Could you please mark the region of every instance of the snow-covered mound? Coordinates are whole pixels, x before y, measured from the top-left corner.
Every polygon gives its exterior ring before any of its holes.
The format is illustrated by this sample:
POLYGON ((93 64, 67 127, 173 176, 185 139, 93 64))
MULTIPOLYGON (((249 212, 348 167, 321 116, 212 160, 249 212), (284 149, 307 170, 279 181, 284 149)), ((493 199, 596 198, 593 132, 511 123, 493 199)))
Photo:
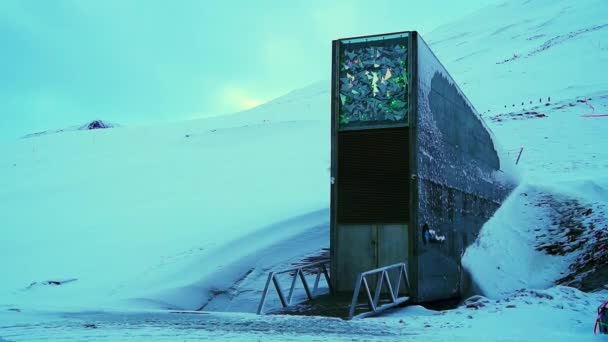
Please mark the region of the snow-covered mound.
POLYGON ((101 120, 94 120, 92 121, 80 126, 75 126, 63 129, 52 130, 33 133, 23 136, 23 138, 29 138, 41 136, 51 134, 66 132, 80 130, 85 130, 106 129, 111 128, 118 127, 118 125, 101 120))
POLYGON ((608 177, 590 182, 575 182, 565 185, 546 187, 528 184, 523 184, 512 194, 495 215, 484 227, 475 244, 468 248, 463 258, 463 264, 470 272, 484 294, 492 298, 501 298, 523 288, 541 289, 550 287, 557 283, 577 287, 586 290, 595 290, 608 284, 608 209, 608 177), (591 187, 601 196, 583 190, 591 187))
POLYGON ((558 286, 547 290, 520 290, 498 300, 477 296, 468 300, 460 307, 454 310, 437 312, 417 306, 412 306, 376 319, 406 327, 408 332, 420 332, 425 341, 449 341, 453 340, 472 341, 537 341, 547 339, 554 341, 594 341, 592 334, 596 309, 608 295, 608 291, 593 293, 585 293, 569 287, 558 286))

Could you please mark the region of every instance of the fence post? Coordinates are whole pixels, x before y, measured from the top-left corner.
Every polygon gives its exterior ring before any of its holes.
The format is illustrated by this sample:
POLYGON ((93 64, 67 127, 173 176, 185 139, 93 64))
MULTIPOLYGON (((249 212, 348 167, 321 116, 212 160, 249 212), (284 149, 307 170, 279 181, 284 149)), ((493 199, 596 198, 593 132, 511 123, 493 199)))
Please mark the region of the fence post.
POLYGON ((516 162, 516 164, 517 166, 520 160, 520 156, 521 157, 523 151, 523 147, 522 147, 519 152, 516 162))

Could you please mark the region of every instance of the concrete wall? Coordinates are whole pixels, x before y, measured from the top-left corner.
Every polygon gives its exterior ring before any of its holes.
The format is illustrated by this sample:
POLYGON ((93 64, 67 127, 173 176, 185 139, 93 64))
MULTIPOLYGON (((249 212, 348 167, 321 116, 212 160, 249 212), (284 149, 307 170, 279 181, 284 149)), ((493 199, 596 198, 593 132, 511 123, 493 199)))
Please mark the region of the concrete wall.
POLYGON ((412 184, 414 201, 413 205, 414 219, 411 235, 410 274, 413 286, 413 297, 418 303, 458 297, 470 286, 468 278, 462 270, 460 261, 466 247, 474 241, 483 225, 494 213, 514 186, 502 181, 500 163, 491 133, 457 85, 420 36, 416 34, 413 76, 416 83, 413 89, 416 102, 414 106, 412 132, 415 142, 411 147, 415 156, 413 161, 416 177, 412 184))

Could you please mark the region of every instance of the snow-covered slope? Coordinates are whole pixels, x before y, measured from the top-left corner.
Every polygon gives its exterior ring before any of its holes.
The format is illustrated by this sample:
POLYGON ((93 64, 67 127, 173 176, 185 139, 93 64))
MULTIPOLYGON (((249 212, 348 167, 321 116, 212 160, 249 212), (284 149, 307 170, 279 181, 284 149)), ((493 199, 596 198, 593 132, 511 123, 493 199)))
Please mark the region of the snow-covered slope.
POLYGON ((0 264, 5 276, 0 285, 0 303, 92 306, 128 298, 153 301, 163 307, 201 308, 208 296, 209 288, 228 287, 245 273, 256 260, 251 254, 281 240, 327 223, 329 159, 329 124, 320 98, 328 98, 327 87, 321 84, 303 89, 247 112, 225 117, 148 127, 124 127, 92 131, 67 131, 19 140, 0 146, 0 219, 3 235, 0 264), (209 277, 224 267, 237 264, 237 268, 208 284, 209 277), (78 280, 60 286, 42 285, 46 281, 60 281, 74 278, 78 280))
POLYGON ((577 287, 586 290, 594 290, 608 284, 608 207, 608 178, 585 181, 578 181, 541 186, 528 183, 522 185, 515 191, 494 216, 484 227, 476 243, 466 250, 463 260, 463 265, 470 270, 484 294, 492 298, 501 298, 523 288, 542 289, 550 287, 556 283, 577 287))
POLYGON ((485 8, 459 21, 441 27, 427 37, 431 47, 479 111, 484 113, 485 118, 503 146, 513 154, 514 161, 523 146, 521 169, 530 177, 546 180, 548 174, 553 178, 589 178, 606 171, 608 164, 608 149, 602 148, 601 133, 606 124, 606 117, 579 117, 586 114, 608 114, 608 79, 603 71, 608 67, 608 3, 602 0, 590 0, 582 2, 571 0, 522 0, 505 2, 485 8), (511 120, 530 117, 534 120, 511 120))
MULTIPOLYGON (((0 304, 96 307, 128 299, 147 306, 198 309, 207 302, 210 292, 223 290, 255 267, 259 250, 326 224, 329 199, 329 82, 324 81, 292 93, 251 110, 234 115, 155 126, 123 127, 92 131, 69 131, 0 144, 0 216, 3 237, 0 252, 0 267, 6 275, 0 283, 0 304), (78 280, 56 286, 44 281, 78 280)), ((525 173, 526 184, 568 182, 570 187, 587 192, 583 186, 608 170, 608 117, 585 117, 581 115, 608 113, 608 81, 603 72, 608 62, 608 29, 605 25, 608 7, 604 0, 577 1, 573 0, 520 0, 492 6, 424 37, 476 108, 485 115, 497 138, 515 157, 524 148, 518 168, 525 173)), ((530 220, 509 221, 511 217, 521 217, 522 202, 512 197, 500 222, 505 226, 520 224, 516 231, 484 234, 491 249, 479 250, 477 260, 511 257, 492 252, 509 245, 521 247, 520 257, 535 247, 533 240, 527 245, 516 245, 522 234, 528 234, 530 220)), ((516 275, 530 286, 547 287, 560 271, 568 268, 570 259, 561 259, 556 267, 543 273, 529 267, 527 276, 516 275)), ((595 203, 607 202, 605 182, 593 183, 595 203)), ((549 187, 548 193, 560 193, 565 185, 549 187)), ((506 292, 519 285, 500 288, 506 292)))
POLYGON ((518 0, 503 2, 489 7, 435 30, 428 38, 435 53, 451 73, 472 102, 480 112, 495 114, 514 105, 518 110, 522 104, 537 103, 550 97, 552 101, 561 101, 583 96, 592 96, 599 92, 606 92, 608 83, 604 71, 608 63, 608 44, 606 38, 608 34, 608 3, 603 0, 518 0))

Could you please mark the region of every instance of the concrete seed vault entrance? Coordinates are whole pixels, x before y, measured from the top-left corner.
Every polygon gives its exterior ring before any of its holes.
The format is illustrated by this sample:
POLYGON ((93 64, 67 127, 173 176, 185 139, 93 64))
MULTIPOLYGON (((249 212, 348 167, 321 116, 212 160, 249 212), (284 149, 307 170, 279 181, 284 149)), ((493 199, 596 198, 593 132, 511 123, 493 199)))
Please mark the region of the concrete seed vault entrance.
POLYGON ((502 176, 501 166, 491 133, 460 89, 416 31, 335 40, 333 44, 332 85, 331 249, 331 279, 333 291, 339 293, 352 292, 358 273, 401 262, 406 262, 411 286, 409 295, 413 302, 426 302, 459 297, 471 285, 459 261, 466 247, 473 242, 484 223, 492 216, 514 186, 502 176))

